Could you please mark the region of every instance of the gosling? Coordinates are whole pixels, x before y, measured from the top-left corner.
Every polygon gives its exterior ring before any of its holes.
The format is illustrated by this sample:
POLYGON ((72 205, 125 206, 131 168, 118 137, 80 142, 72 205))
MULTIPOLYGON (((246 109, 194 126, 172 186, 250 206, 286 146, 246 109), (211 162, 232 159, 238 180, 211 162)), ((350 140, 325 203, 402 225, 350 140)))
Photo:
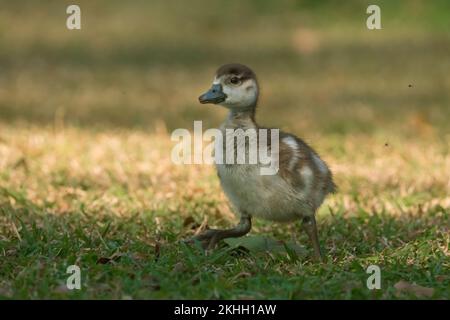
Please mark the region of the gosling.
MULTIPOLYGON (((213 249, 221 239, 244 236, 251 230, 252 222, 252 217, 261 218, 272 221, 285 222, 302 221, 302 225, 313 245, 315 257, 322 261, 322 254, 319 243, 315 214, 327 195, 336 191, 331 172, 327 165, 312 148, 299 138, 292 134, 285 133, 280 130, 278 137, 278 153, 273 152, 278 156, 278 171, 272 175, 262 175, 260 170, 263 165, 259 160, 254 164, 247 163, 243 164, 234 163, 230 164, 216 162, 217 171, 223 190, 240 219, 239 224, 232 229, 208 229, 193 238, 200 241, 206 249, 213 249)), ((230 144, 234 144, 234 150, 238 150, 238 135, 249 129, 262 129, 255 121, 255 114, 259 93, 258 82, 254 72, 247 66, 240 64, 227 64, 222 66, 217 71, 211 89, 199 97, 199 102, 203 104, 214 104, 222 106, 229 110, 229 115, 220 128, 223 135, 222 148, 230 144)), ((250 143, 244 147, 247 155, 251 152, 252 144, 250 143)), ((270 151, 270 139, 266 139, 270 151)))

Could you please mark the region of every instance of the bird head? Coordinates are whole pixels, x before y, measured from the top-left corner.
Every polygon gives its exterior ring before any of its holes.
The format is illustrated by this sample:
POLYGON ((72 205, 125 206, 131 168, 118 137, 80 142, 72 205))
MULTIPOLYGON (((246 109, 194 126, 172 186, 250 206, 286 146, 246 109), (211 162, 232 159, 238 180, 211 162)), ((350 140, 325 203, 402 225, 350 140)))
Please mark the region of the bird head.
POLYGON ((210 89, 199 97, 199 102, 203 104, 208 104, 208 103, 221 105, 229 109, 240 110, 255 109, 259 93, 258 83, 254 72, 247 66, 240 64, 227 64, 220 67, 217 71, 210 89))

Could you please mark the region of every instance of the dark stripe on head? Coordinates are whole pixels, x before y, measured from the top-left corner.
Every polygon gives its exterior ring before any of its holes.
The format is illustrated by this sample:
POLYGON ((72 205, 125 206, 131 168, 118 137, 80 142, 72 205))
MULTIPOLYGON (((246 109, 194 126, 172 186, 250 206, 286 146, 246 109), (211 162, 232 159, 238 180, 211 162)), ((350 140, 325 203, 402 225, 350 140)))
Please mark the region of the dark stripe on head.
POLYGON ((217 71, 215 76, 219 77, 223 75, 230 75, 230 74, 238 76, 243 80, 252 79, 256 80, 256 76, 254 72, 248 67, 244 65, 236 63, 231 63, 233 64, 228 64, 221 66, 217 71))

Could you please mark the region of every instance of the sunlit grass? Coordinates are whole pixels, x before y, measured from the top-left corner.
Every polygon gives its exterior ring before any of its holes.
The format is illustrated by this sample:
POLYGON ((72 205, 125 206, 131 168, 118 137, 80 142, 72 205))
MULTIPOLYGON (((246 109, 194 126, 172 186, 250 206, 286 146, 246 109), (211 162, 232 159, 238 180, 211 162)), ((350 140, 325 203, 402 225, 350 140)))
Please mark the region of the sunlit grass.
MULTIPOLYGON (((198 225, 206 221, 211 226, 227 226, 236 222, 219 187, 213 168, 206 166, 176 166, 169 160, 172 143, 166 134, 150 134, 140 131, 93 131, 73 128, 13 127, 3 125, 0 134, 0 180, 2 269, 1 294, 7 297, 160 298, 190 297, 201 298, 395 298, 394 284, 402 279, 435 289, 435 298, 448 298, 449 236, 449 189, 450 159, 448 155, 448 141, 391 139, 388 144, 381 138, 366 136, 318 138, 317 146, 334 170, 340 192, 328 200, 319 212, 320 238, 329 259, 327 264, 319 265, 304 257, 296 262, 282 256, 238 256, 223 249, 207 257, 200 251, 179 243, 195 231, 182 224, 191 219, 198 225), (77 263, 84 270, 83 291, 69 292, 64 289, 66 266, 77 263), (365 268, 371 264, 380 264, 383 274, 383 289, 374 293, 365 288, 365 268), (103 265, 97 263, 99 259, 115 254, 121 256, 120 260, 103 265)), ((309 249, 309 243, 297 224, 283 225, 257 221, 252 233, 267 235, 282 240, 294 239, 309 249)))
MULTIPOLYGON (((449 260, 450 162, 450 78, 448 1, 378 1, 382 8, 383 30, 368 31, 365 27, 367 1, 334 2, 330 1, 214 1, 205 6, 203 1, 134 1, 132 5, 122 1, 78 1, 82 9, 82 31, 68 31, 65 27, 65 0, 40 3, 9 2, 1 4, 0 21, 0 298, 203 298, 384 299, 421 297, 411 293, 399 294, 393 285, 402 280, 435 290, 428 298, 448 299, 450 294, 449 260), (200 226, 225 227, 236 223, 213 167, 205 165, 176 166, 171 160, 171 131, 177 127, 192 130, 193 120, 203 120, 203 128, 217 127, 227 113, 223 109, 198 104, 197 98, 210 84, 215 68, 225 62, 246 62, 256 70, 262 90, 257 119, 263 124, 293 132, 312 144, 332 168, 340 192, 328 198, 318 212, 319 238, 329 260, 320 265, 306 258, 276 253, 261 255, 222 248, 208 255, 179 241, 191 236, 200 226), (78 264, 82 271, 82 291, 68 291, 65 286, 67 265, 78 264), (366 266, 377 263, 382 269, 382 290, 371 291, 366 288, 366 266)), ((256 221, 251 235, 264 235, 284 241, 296 241, 310 251, 310 244, 297 223, 286 225, 256 221)))

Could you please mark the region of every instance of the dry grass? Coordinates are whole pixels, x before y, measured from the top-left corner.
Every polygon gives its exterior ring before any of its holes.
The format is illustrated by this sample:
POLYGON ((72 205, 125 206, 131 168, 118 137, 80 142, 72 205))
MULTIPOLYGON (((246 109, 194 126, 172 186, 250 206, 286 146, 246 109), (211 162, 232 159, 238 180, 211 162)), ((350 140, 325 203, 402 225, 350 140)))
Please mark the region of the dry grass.
MULTIPOLYGON (((118 1, 82 1, 83 30, 74 32, 64 29, 66 2, 48 1, 37 10, 35 4, 15 3, 1 4, 0 37, 0 297, 19 298, 377 298, 418 297, 413 293, 398 293, 393 285, 402 280, 432 288, 432 298, 449 298, 450 133, 448 126, 450 107, 448 1, 415 1, 407 7, 394 1, 383 1, 383 31, 369 32, 364 26, 364 6, 358 1, 345 4, 285 1, 227 1, 208 4, 195 0, 185 6, 173 1, 157 2, 139 1, 132 6, 118 1), (195 232, 186 222, 226 227, 235 221, 212 167, 204 165, 176 166, 170 161, 170 132, 177 127, 192 129, 193 120, 203 120, 203 128, 216 127, 225 116, 225 110, 197 105, 197 96, 208 87, 216 66, 236 60, 253 66, 260 78, 262 94, 258 118, 263 124, 294 132, 312 144, 332 167, 340 191, 328 199, 319 212, 320 239, 330 259, 325 265, 316 265, 308 259, 272 254, 268 256, 243 255, 225 247, 206 257, 200 251, 177 242, 195 232), (64 287, 66 266, 77 262, 84 269, 83 291, 68 292, 64 287), (382 266, 384 288, 376 293, 365 288, 365 267, 371 263, 382 266), (103 259, 120 256, 120 261, 103 259)), ((253 233, 267 234, 284 241, 308 242, 296 225, 281 225, 256 221, 253 233)))
MULTIPOLYGON (((3 189, 24 190, 27 199, 40 206, 49 206, 55 214, 63 213, 77 210, 82 202, 88 210, 101 210, 121 215, 146 209, 155 210, 170 208, 182 216, 191 215, 183 206, 186 199, 193 199, 197 196, 208 198, 215 202, 225 202, 218 185, 213 167, 206 165, 174 165, 170 157, 172 148, 175 144, 165 132, 151 134, 136 130, 106 131, 92 131, 75 128, 57 129, 49 127, 14 127, 3 125, 0 132, 0 166, 3 189)), ((315 143, 333 170, 340 192, 327 203, 334 211, 336 206, 343 205, 343 210, 349 214, 357 214, 354 208, 361 207, 369 212, 386 210, 393 215, 400 215, 406 211, 420 213, 438 205, 448 210, 450 206, 449 192, 450 188, 450 162, 449 151, 450 135, 440 140, 435 136, 419 139, 401 139, 361 135, 348 137, 343 141, 338 138, 318 136, 315 143), (407 200, 408 210, 401 204, 407 200)), ((230 212, 225 208, 227 217, 230 212)))
MULTIPOLYGON (((136 130, 94 131, 72 127, 55 129, 51 127, 2 125, 0 132, 0 198, 3 213, 0 224, 4 258, 3 269, 8 275, 1 283, 3 295, 14 297, 57 297, 61 295, 86 298, 115 297, 212 297, 204 287, 196 294, 185 287, 199 275, 189 272, 180 274, 184 280, 178 284, 164 284, 164 278, 173 273, 172 266, 187 268, 175 241, 189 237, 193 231, 182 224, 190 220, 215 226, 231 225, 235 220, 220 189, 213 168, 205 165, 177 166, 169 160, 172 143, 165 132, 151 134, 136 130), (75 262, 88 269, 91 275, 101 274, 89 279, 87 292, 73 293, 62 291, 65 266, 75 262), (92 263, 113 254, 125 255, 132 261, 110 267, 108 285, 98 286, 104 270, 92 263), (60 261, 50 267, 44 262, 37 266, 42 281, 48 284, 43 287, 33 287, 27 278, 34 275, 33 268, 14 263, 30 259, 40 261, 60 261), (118 271, 124 268, 140 274, 130 288, 118 271), (70 248, 62 239, 82 236, 93 240, 80 240, 79 248, 70 248), (166 255, 158 268, 152 257, 162 246, 166 255), (148 272, 155 277, 158 289, 146 290, 148 272), (28 249, 31 242, 33 246, 50 241, 50 248, 35 251, 28 249), (13 281, 10 277, 19 272, 24 275, 13 281), (31 287, 17 290, 21 283, 31 287)), ((389 287, 377 295, 386 298, 395 295, 393 284, 406 278, 436 288, 435 297, 445 297, 449 292, 444 289, 449 280, 444 271, 449 267, 449 189, 450 159, 448 155, 449 137, 440 141, 433 137, 410 140, 392 138, 387 144, 385 137, 358 135, 344 139, 318 136, 316 145, 333 168, 340 192, 327 200, 319 213, 320 235, 332 264, 318 268, 305 261, 303 266, 274 260, 275 273, 281 276, 287 272, 292 275, 273 292, 264 287, 264 272, 261 276, 262 292, 249 295, 256 298, 273 297, 295 298, 308 297, 364 297, 371 294, 354 277, 364 277, 364 270, 359 268, 372 262, 383 265, 384 285, 389 287), (307 294, 298 287, 299 275, 309 276, 303 268, 320 274, 332 272, 342 278, 325 292, 314 290, 307 294), (425 281, 421 277, 432 268, 431 279, 425 281), (412 266, 418 270, 399 277, 412 266)), ((278 239, 308 242, 294 225, 278 225, 257 221, 253 233, 271 234, 278 239)), ((228 290, 226 282, 217 288, 220 297, 243 297, 238 291, 228 290)), ((216 271, 221 268, 221 262, 214 267, 198 252, 192 252, 198 264, 216 271)), ((235 270, 222 270, 231 277, 242 267, 238 261, 235 270)), ((239 283, 251 291, 254 286, 243 278, 239 283)), ((208 279, 201 282, 208 287, 208 279)), ((268 258, 260 257, 261 263, 268 258)))

